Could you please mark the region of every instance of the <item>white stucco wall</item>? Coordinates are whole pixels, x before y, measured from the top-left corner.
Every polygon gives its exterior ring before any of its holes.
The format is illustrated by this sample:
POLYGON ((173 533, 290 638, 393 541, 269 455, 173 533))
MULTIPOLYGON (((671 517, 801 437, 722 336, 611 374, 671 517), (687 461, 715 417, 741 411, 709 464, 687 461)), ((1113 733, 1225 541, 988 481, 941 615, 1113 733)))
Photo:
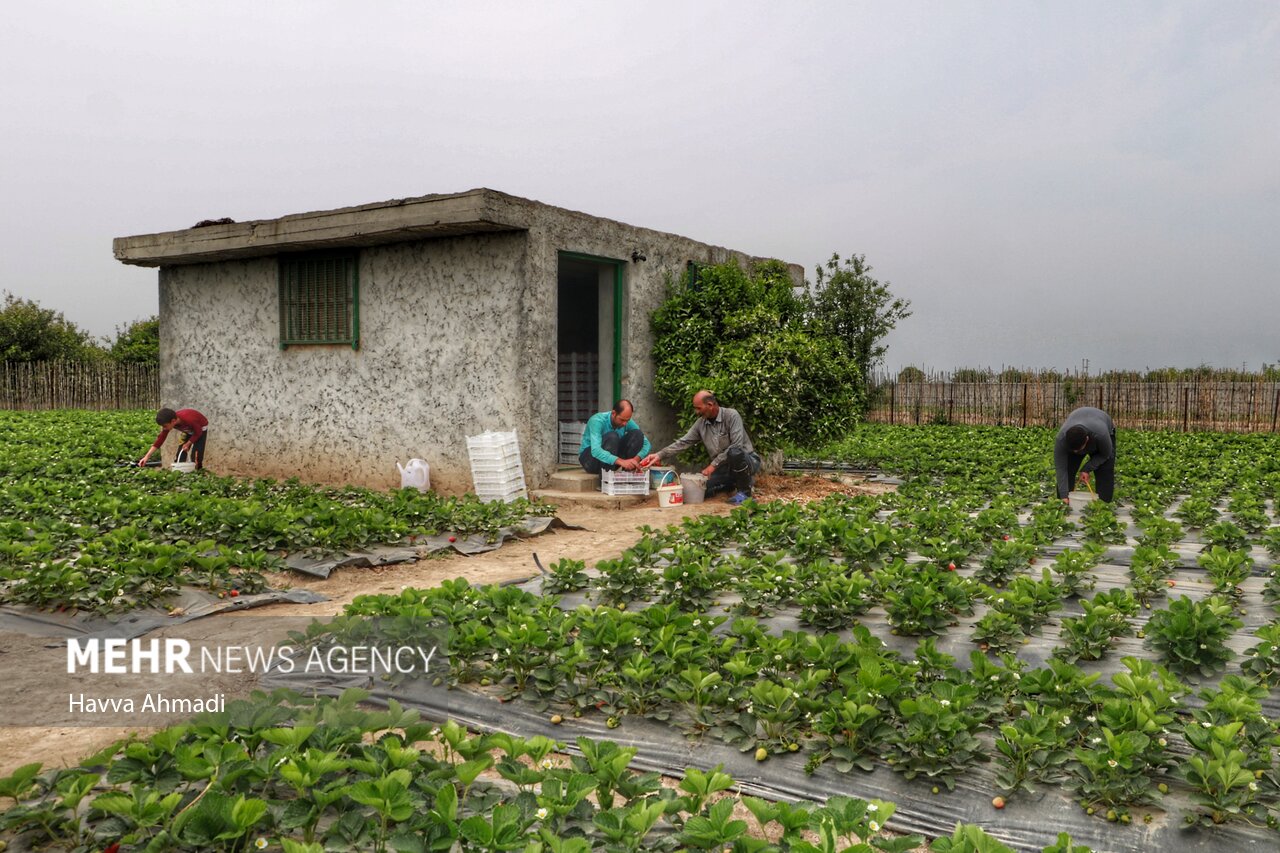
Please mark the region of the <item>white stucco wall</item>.
POLYGON ((471 485, 464 436, 488 429, 530 430, 530 420, 519 417, 520 406, 496 406, 494 400, 525 400, 530 369, 525 341, 531 334, 521 270, 526 235, 515 233, 435 240, 360 250, 360 350, 343 345, 278 348, 277 265, 275 258, 163 268, 161 272, 162 394, 166 406, 194 406, 210 418, 209 463, 213 471, 387 487, 400 484, 394 463, 416 456, 429 460, 435 487, 462 492, 471 485))
POLYGON ((459 494, 472 486, 464 437, 489 429, 518 430, 528 486, 541 487, 558 466, 556 335, 559 251, 624 260, 625 293, 622 391, 636 403, 637 418, 658 448, 676 436, 677 415, 654 396, 649 315, 663 300, 667 276, 682 277, 687 262, 717 263, 743 254, 679 237, 517 199, 528 206, 528 230, 416 241, 360 249, 360 350, 344 346, 278 347, 277 264, 275 257, 162 267, 160 277, 162 404, 195 407, 210 417, 209 467, 216 472, 385 487, 399 486, 395 463, 417 456, 428 460, 435 489, 459 494), (632 250, 639 250, 647 259, 632 263, 632 250))

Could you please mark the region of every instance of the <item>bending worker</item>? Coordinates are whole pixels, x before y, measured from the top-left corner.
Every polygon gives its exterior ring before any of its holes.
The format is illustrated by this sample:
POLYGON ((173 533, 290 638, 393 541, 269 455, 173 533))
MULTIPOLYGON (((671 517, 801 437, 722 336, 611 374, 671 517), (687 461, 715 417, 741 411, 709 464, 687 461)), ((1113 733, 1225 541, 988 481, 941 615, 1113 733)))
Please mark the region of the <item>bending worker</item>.
POLYGON ((599 475, 603 469, 616 470, 620 468, 630 471, 641 471, 641 457, 650 451, 650 443, 640 428, 632 419, 634 411, 632 401, 621 399, 614 403, 613 410, 595 414, 587 422, 580 449, 580 463, 586 472, 599 475))
POLYGON ((700 390, 693 396, 693 408, 698 417, 686 435, 659 451, 650 454, 642 462, 646 466, 657 463, 699 443, 704 445, 711 460, 701 473, 708 477, 706 492, 707 497, 723 491, 731 491, 730 504, 739 505, 751 496, 755 475, 760 470, 761 460, 745 430, 741 416, 736 410, 720 405, 712 391, 700 390))
POLYGON ((1069 502, 1069 495, 1078 472, 1081 481, 1088 485, 1092 474, 1096 474, 1096 491, 1099 498, 1108 502, 1112 501, 1114 492, 1116 439, 1115 425, 1109 415, 1098 408, 1082 407, 1072 411, 1061 427, 1055 440, 1054 455, 1056 474, 1057 496, 1065 502, 1069 502))
POLYGON ((155 441, 137 464, 144 467, 152 454, 159 450, 172 430, 176 428, 184 439, 179 451, 184 453, 187 460, 196 462, 197 471, 204 468, 205 446, 207 437, 208 419, 195 409, 183 409, 175 411, 168 408, 161 408, 156 415, 156 422, 163 428, 155 441))

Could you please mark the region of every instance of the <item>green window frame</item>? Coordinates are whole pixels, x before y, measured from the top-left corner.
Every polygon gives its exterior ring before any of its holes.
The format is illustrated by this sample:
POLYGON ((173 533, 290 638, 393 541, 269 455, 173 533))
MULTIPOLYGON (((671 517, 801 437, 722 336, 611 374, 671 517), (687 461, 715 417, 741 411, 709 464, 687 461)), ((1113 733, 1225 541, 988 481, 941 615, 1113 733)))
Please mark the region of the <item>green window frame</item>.
POLYGON ((354 349, 359 349, 359 295, 358 254, 349 252, 285 256, 279 257, 279 332, 281 349, 299 345, 349 344, 354 349))

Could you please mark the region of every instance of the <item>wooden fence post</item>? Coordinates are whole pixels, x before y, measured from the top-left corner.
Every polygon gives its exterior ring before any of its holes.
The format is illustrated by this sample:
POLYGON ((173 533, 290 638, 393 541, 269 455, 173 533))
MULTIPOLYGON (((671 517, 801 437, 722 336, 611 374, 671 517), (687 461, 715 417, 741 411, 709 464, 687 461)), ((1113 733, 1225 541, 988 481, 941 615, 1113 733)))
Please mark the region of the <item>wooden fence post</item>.
POLYGON ((1189 403, 1190 389, 1184 387, 1183 404, 1183 431, 1185 432, 1189 431, 1189 403))

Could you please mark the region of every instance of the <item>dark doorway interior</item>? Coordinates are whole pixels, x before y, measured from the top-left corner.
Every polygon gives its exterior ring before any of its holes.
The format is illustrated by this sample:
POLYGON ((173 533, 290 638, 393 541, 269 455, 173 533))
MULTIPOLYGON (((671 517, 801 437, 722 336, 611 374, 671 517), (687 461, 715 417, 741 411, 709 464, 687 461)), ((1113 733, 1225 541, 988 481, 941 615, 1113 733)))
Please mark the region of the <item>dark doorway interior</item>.
POLYGON ((558 290, 558 419, 562 422, 582 422, 601 409, 601 265, 587 261, 562 258, 559 265, 558 290))

